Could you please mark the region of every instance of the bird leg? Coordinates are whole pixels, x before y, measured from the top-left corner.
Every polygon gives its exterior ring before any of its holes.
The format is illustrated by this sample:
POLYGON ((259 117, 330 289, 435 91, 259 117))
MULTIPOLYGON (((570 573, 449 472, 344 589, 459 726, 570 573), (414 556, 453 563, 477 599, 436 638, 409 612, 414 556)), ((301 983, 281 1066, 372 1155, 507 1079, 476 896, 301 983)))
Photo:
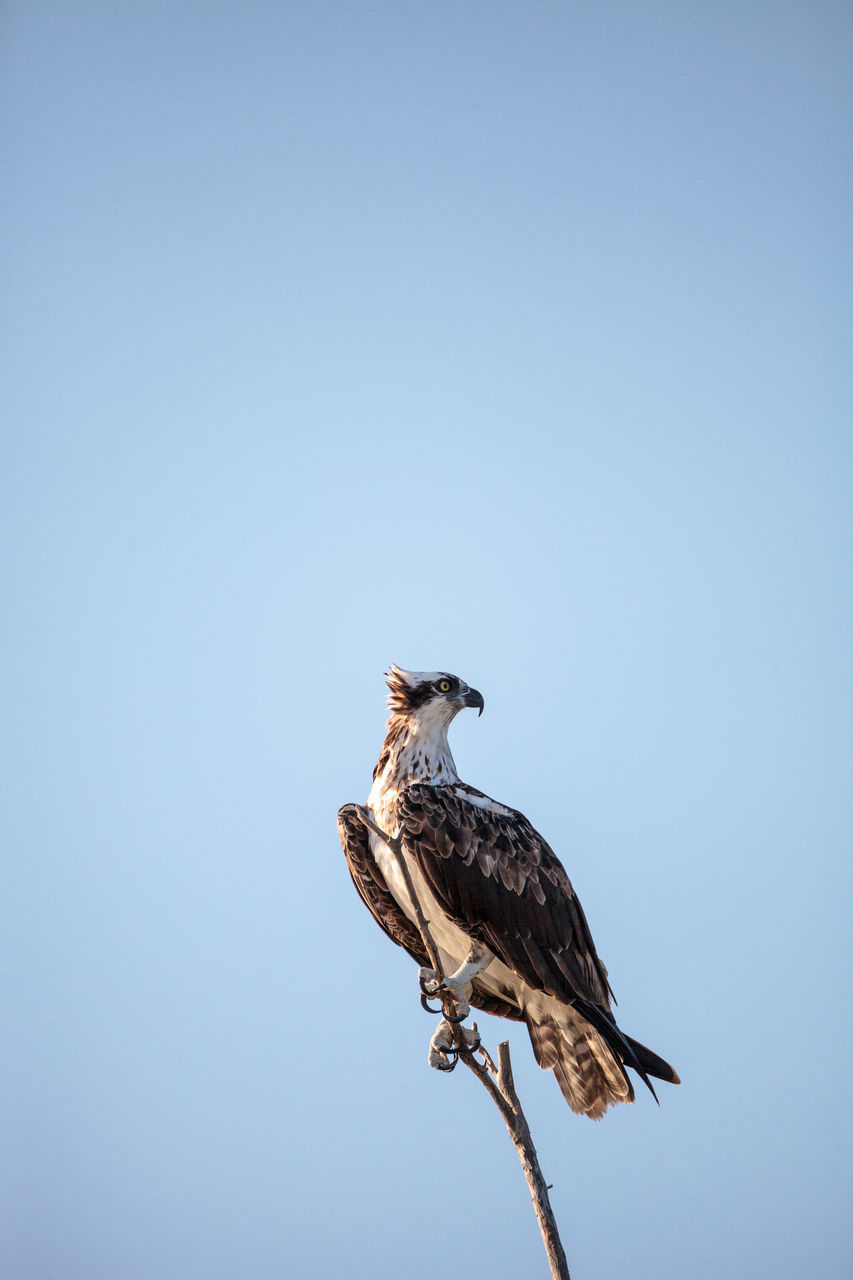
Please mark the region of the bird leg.
POLYGON ((492 953, 483 944, 472 942, 465 960, 454 973, 447 977, 440 988, 450 994, 456 1007, 457 1017, 448 1017, 450 1022, 461 1022, 470 1012, 469 1000, 471 993, 473 980, 488 964, 492 958, 492 953))
POLYGON ((447 993, 450 997, 455 1013, 450 1013, 445 1008, 444 1019, 451 1024, 461 1023, 470 1013, 469 999, 471 994, 473 980, 492 958, 488 948, 476 942, 472 942, 465 960, 454 973, 441 981, 433 969, 419 968, 419 979, 422 1006, 429 1012, 438 1013, 429 1003, 430 999, 440 998, 442 993, 447 993))

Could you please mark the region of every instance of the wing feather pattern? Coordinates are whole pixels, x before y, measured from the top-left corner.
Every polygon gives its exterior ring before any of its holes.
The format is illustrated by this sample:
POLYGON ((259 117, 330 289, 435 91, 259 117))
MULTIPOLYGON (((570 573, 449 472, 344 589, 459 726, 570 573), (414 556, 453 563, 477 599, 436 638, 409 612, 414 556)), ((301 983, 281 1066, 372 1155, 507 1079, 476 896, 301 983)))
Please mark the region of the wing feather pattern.
POLYGON ((482 803, 461 799, 452 787, 415 784, 400 792, 397 809, 401 838, 407 851, 414 858, 440 904, 462 929, 485 944, 527 983, 567 1003, 588 1002, 609 1011, 611 994, 605 967, 598 957, 584 913, 566 872, 551 848, 519 811, 483 807, 488 798, 468 787, 468 792, 482 803))
POLYGON ((339 810, 337 822, 339 836, 353 882, 362 900, 388 937, 406 950, 419 965, 426 967, 429 963, 418 928, 402 910, 388 888, 383 875, 370 849, 367 829, 358 817, 355 804, 347 804, 339 810))

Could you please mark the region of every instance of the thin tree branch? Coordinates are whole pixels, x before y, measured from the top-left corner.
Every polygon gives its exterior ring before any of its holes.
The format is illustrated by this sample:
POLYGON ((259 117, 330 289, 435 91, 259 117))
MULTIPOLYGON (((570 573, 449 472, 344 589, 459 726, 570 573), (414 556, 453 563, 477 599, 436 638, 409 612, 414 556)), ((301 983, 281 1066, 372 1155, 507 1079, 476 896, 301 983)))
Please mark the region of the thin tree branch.
MULTIPOLYGON (((529 1127, 515 1089, 508 1041, 498 1044, 498 1062, 497 1067, 483 1046, 476 1051, 482 1054, 484 1062, 479 1062, 466 1043, 461 1026, 454 1024, 454 1043, 459 1057, 477 1077, 489 1093, 501 1113, 518 1155, 529 1189, 551 1271, 552 1280, 571 1280, 556 1221, 529 1127)), ((387 844, 399 865, 415 914, 416 920, 430 963, 441 983, 445 979, 438 950, 430 933, 399 839, 388 835, 372 819, 362 806, 356 806, 357 813, 363 824, 387 844)), ((441 992, 443 1014, 453 1016, 455 1010, 449 992, 441 992)))

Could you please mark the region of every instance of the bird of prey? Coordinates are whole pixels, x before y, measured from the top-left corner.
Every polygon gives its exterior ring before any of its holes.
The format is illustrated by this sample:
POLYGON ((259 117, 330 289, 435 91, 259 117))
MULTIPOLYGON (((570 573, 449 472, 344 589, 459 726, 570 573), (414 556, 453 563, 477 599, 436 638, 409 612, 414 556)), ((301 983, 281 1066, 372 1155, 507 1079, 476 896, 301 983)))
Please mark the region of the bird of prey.
MULTIPOLYGON (((598 1120, 612 1104, 634 1101, 634 1090, 625 1068, 634 1069, 655 1095, 649 1077, 679 1084, 679 1077, 667 1062, 620 1030, 611 1011, 612 992, 604 965, 598 957, 582 907, 556 854, 522 814, 460 781, 448 743, 448 727, 461 708, 484 708, 482 695, 456 676, 443 672, 411 672, 392 665, 387 677, 390 713, 367 804, 367 814, 386 835, 398 838, 412 882, 447 976, 440 988, 452 996, 458 1021, 469 1013, 469 1005, 526 1024, 538 1065, 553 1072, 572 1111, 598 1120)), ((430 964, 403 873, 387 843, 361 823, 356 805, 345 805, 337 815, 341 842, 356 889, 382 929, 419 963, 422 994, 438 994, 440 983, 430 964)), ((430 1045, 429 1064, 445 1070, 453 1066, 453 1026, 443 1017, 430 1045)), ((476 1045, 475 1033, 465 1031, 467 1044, 476 1045)))

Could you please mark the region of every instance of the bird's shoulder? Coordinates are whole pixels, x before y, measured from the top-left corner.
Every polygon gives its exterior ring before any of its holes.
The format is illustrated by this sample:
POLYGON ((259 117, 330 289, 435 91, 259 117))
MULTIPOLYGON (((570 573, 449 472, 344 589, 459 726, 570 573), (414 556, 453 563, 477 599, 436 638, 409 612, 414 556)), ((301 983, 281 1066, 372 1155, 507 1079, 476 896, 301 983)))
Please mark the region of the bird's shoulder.
POLYGON ((485 873, 487 865, 491 873, 509 863, 517 864, 531 880, 531 888, 537 898, 540 892, 537 884, 540 874, 556 889, 571 895, 573 891, 567 873, 553 849, 522 812, 498 801, 467 783, 457 782, 438 785, 415 782, 402 789, 398 796, 397 813, 404 839, 430 843, 442 857, 457 856, 469 864, 476 860, 485 873))
POLYGON ((459 780, 445 783, 429 783, 413 780, 401 787, 398 793, 398 802, 410 815, 422 814, 425 818, 469 827, 476 825, 484 831, 491 828, 516 826, 519 830, 533 833, 539 840, 543 839, 534 829, 524 814, 498 801, 472 786, 459 780))

